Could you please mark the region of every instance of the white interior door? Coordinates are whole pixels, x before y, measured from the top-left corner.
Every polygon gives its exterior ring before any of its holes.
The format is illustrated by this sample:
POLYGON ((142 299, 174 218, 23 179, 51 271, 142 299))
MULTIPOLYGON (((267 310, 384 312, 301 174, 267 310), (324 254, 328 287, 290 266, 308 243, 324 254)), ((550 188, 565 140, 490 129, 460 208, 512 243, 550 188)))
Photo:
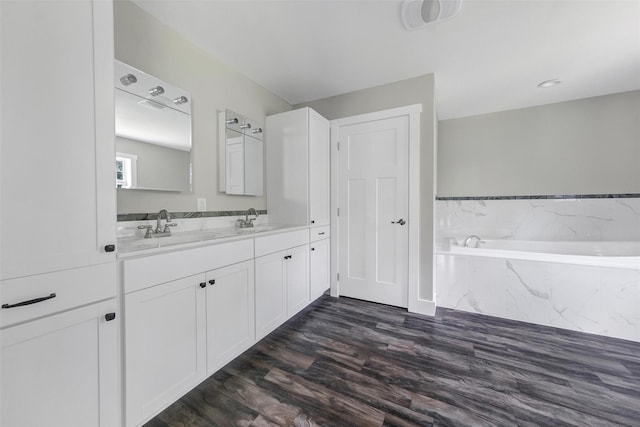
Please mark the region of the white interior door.
POLYGON ((408 167, 409 121, 408 116, 403 116, 342 125, 337 130, 337 137, 340 145, 338 155, 338 205, 340 212, 338 219, 339 240, 338 245, 339 294, 346 296, 407 308, 408 274, 408 167))

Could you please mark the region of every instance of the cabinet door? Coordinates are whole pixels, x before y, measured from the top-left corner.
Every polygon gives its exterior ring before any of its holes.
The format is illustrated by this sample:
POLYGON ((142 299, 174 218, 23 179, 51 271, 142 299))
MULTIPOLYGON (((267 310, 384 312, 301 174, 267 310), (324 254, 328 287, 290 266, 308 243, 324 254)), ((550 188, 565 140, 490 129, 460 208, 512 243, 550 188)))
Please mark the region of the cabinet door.
POLYGON ((142 424, 181 396, 206 377, 206 314, 205 310, 206 294, 206 284, 204 274, 181 279, 125 295, 125 323, 126 415, 126 426, 133 426, 142 424))
POLYGON ((117 320, 107 321, 106 313, 115 313, 116 301, 112 299, 98 304, 94 304, 12 327, 0 331, 1 353, 1 384, 2 406, 0 425, 16 427, 24 426, 79 427, 101 426, 107 427, 120 425, 118 398, 118 363, 117 320))
POLYGON ((329 124, 327 120, 311 109, 309 111, 309 222, 310 226, 328 225, 330 221, 330 143, 329 124))
POLYGON ((283 323, 287 319, 285 270, 285 252, 277 252, 272 254, 256 258, 255 261, 255 304, 256 340, 261 339, 283 323))
POLYGON ((330 239, 324 239, 310 243, 310 301, 313 301, 320 297, 330 286, 330 282, 329 278, 330 272, 330 239))
POLYGON ((286 269, 287 305, 287 318, 291 317, 308 305, 309 301, 309 245, 303 245, 287 250, 286 269))
POLYGON ((308 202, 308 156, 308 107, 296 110, 289 111, 267 117, 266 126, 266 166, 267 170, 266 179, 267 207, 270 220, 279 223, 307 225, 309 213, 308 202))
POLYGON ((207 368, 208 376, 212 374, 254 343, 255 339, 254 284, 254 262, 251 260, 212 271, 207 274, 207 342, 207 368))
POLYGON ((113 57, 113 15, 111 3, 106 1, 57 2, 3 1, 0 5, 1 122, 2 126, 0 178, 0 222, 2 279, 6 279, 91 265, 114 259, 114 253, 105 253, 104 245, 115 244, 115 208, 112 63, 113 57), (56 213, 52 224, 40 228, 43 210, 56 213))

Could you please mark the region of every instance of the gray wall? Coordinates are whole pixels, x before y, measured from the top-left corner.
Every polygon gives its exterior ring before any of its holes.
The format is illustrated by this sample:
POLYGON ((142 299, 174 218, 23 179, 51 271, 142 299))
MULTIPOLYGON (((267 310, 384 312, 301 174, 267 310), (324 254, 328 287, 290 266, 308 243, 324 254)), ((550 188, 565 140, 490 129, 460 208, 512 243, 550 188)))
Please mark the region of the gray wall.
POLYGON ((264 123, 264 116, 292 109, 290 105, 243 75, 226 66, 205 51, 190 43, 177 33, 129 1, 117 0, 114 7, 115 29, 115 58, 192 93, 193 147, 192 153, 193 171, 193 191, 189 193, 177 193, 131 190, 118 190, 118 213, 156 212, 163 208, 172 211, 196 211, 196 198, 207 198, 207 210, 242 210, 252 207, 266 209, 266 197, 230 196, 217 192, 217 134, 217 111, 229 108, 264 123))
POLYGON ((438 122, 438 196, 464 196, 640 193, 640 91, 624 93, 443 121, 438 122))
POLYGON ((179 190, 184 189, 188 191, 190 184, 190 169, 191 159, 190 152, 174 149, 153 144, 121 137, 116 137, 116 152, 137 155, 137 186, 141 188, 179 190))
POLYGON ((434 195, 435 185, 434 181, 435 143, 435 130, 436 126, 434 102, 434 78, 432 74, 385 85, 327 98, 296 106, 295 108, 309 106, 330 120, 345 117, 415 104, 422 104, 421 127, 421 156, 420 160, 421 168, 420 174, 421 196, 420 202, 421 218, 420 249, 422 262, 420 270, 420 299, 433 300, 433 233, 434 195))

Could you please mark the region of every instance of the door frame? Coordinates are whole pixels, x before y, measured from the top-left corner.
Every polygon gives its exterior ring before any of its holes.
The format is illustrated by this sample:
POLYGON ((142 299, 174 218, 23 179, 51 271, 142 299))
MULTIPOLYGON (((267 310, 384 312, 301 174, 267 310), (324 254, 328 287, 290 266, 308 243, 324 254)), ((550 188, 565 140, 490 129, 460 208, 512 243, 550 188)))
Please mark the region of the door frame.
POLYGON ((338 275, 340 268, 338 262, 339 240, 338 213, 338 160, 339 156, 338 143, 338 130, 340 126, 351 125, 371 121, 401 117, 407 117, 409 129, 408 166, 408 199, 409 203, 408 210, 408 285, 407 294, 409 311, 415 311, 415 307, 419 297, 420 275, 420 137, 420 118, 422 111, 421 103, 407 106, 343 118, 330 121, 331 138, 330 169, 331 242, 331 272, 330 277, 331 281, 330 294, 334 297, 340 297, 338 275))

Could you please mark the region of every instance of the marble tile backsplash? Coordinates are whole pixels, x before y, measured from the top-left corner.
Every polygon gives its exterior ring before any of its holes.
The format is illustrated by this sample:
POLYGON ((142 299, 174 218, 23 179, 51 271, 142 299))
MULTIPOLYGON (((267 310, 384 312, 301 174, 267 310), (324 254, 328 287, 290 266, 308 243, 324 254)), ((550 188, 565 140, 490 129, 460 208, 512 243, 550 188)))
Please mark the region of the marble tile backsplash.
POLYGON ((489 239, 542 240, 590 240, 631 241, 640 240, 640 197, 616 198, 501 199, 495 200, 437 200, 436 205, 436 235, 438 239, 461 239, 472 234, 489 239))

